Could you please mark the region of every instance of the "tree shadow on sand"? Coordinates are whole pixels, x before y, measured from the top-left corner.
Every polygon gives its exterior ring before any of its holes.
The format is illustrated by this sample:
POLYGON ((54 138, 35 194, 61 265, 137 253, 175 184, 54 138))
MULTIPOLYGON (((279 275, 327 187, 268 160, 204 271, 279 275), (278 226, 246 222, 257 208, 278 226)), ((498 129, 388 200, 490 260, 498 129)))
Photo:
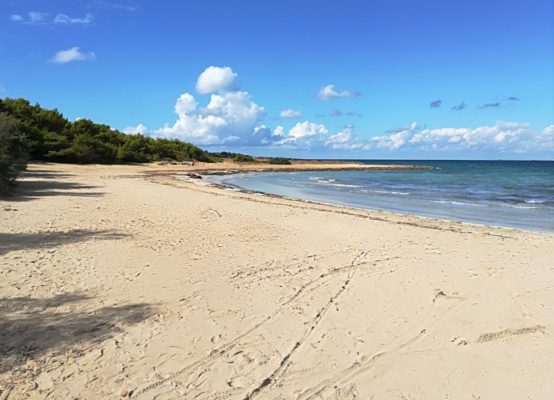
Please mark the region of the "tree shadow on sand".
POLYGON ((94 191, 90 189, 97 189, 97 186, 81 184, 79 183, 59 180, 73 175, 47 170, 33 170, 22 174, 22 179, 9 196, 1 196, 1 200, 14 202, 23 201, 28 201, 44 197, 53 196, 78 197, 99 197, 104 195, 104 192, 94 191))
POLYGON ((128 235, 108 230, 93 230, 77 229, 66 232, 48 232, 26 233, 0 233, 0 255, 4 255, 12 251, 34 249, 41 249, 55 247, 60 245, 80 242, 88 240, 111 240, 120 239, 128 235))
POLYGON ((65 178, 75 176, 74 174, 45 169, 33 169, 35 170, 25 171, 22 173, 22 177, 27 178, 45 179, 60 178, 65 178))
POLYGON ((86 301, 89 297, 76 293, 59 295, 51 298, 41 299, 28 297, 0 298, 0 373, 8 371, 24 363, 28 360, 35 359, 47 353, 54 353, 59 354, 68 351, 77 344, 82 348, 100 343, 122 331, 127 327, 141 322, 154 314, 156 309, 153 305, 142 303, 105 307, 91 311, 77 311, 71 310, 77 307, 76 303, 86 301))

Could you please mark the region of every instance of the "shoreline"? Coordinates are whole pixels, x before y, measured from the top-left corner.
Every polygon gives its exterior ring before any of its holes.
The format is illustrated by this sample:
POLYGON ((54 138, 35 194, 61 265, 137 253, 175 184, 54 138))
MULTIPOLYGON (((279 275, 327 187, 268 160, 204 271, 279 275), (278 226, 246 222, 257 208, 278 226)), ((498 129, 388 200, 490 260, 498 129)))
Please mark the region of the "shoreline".
MULTIPOLYGON (((554 390, 553 367, 554 289, 554 235, 310 202, 223 188, 192 177, 174 178, 175 168, 154 165, 130 166, 51 164, 31 164, 13 198, 0 200, 0 337, 0 397, 4 400, 35 398, 227 399, 241 400, 256 392, 257 398, 324 399, 385 398, 547 398, 554 390)), ((185 166, 178 173, 193 172, 185 166)))
POLYGON ((299 198, 266 192, 247 189, 241 187, 237 185, 216 183, 210 182, 211 186, 225 190, 226 189, 235 190, 242 193, 278 198, 297 202, 323 206, 336 207, 340 209, 349 209, 357 211, 366 211, 374 213, 379 213, 390 214, 399 217, 410 217, 419 218, 436 222, 453 223, 483 228, 488 228, 506 230, 512 230, 538 234, 550 235, 554 235, 554 232, 544 231, 499 225, 494 225, 469 221, 459 220, 461 219, 435 217, 430 215, 422 215, 413 213, 380 209, 360 207, 338 203, 319 201, 299 198))
POLYGON ((226 161, 218 163, 200 163, 194 166, 185 164, 159 163, 147 164, 151 166, 162 167, 165 173, 181 172, 181 169, 170 169, 176 167, 187 168, 190 173, 197 173, 201 175, 228 175, 240 173, 259 172, 273 172, 328 171, 368 171, 375 170, 379 171, 386 170, 432 170, 434 167, 411 164, 410 165, 396 164, 365 164, 361 162, 328 161, 324 160, 309 160, 305 161, 291 160, 292 165, 284 165, 264 163, 239 163, 226 161))
MULTIPOLYGON (((224 171, 213 173, 192 173, 174 174, 168 175, 174 179, 181 180, 186 177, 192 183, 199 183, 198 180, 203 179, 209 186, 223 190, 231 190, 242 193, 254 195, 261 195, 270 198, 279 198, 302 203, 332 207, 336 207, 339 209, 348 209, 373 213, 382 213, 386 215, 389 214, 398 217, 417 218, 437 222, 443 222, 446 224, 458 224, 485 228, 512 230, 547 235, 554 235, 554 232, 530 229, 530 228, 506 226, 475 222, 452 218, 427 215, 398 211, 361 207, 357 207, 352 205, 330 202, 326 202, 322 200, 313 200, 294 197, 278 194, 244 188, 238 185, 222 183, 211 182, 208 176, 219 175, 228 175, 236 173, 265 172, 295 172, 300 170, 290 171, 274 171, 265 170, 261 171, 236 171, 228 173, 224 171), (206 175, 208 179, 204 179, 206 175)), ((302 171, 313 171, 311 170, 301 170, 302 171)))
POLYGON ((358 207, 335 203, 298 198, 247 189, 237 186, 211 182, 207 180, 201 180, 188 174, 177 175, 173 174, 152 174, 146 178, 159 184, 189 189, 221 196, 233 197, 234 194, 241 195, 239 198, 247 201, 262 202, 265 198, 269 204, 276 204, 289 207, 306 208, 313 210, 352 216, 375 221, 389 222, 395 224, 421 227, 426 229, 445 230, 460 233, 474 233, 478 232, 483 234, 507 238, 510 233, 524 233, 550 236, 554 237, 554 233, 512 227, 491 225, 459 220, 391 211, 358 207), (272 202, 272 200, 283 200, 283 202, 272 202), (185 184, 180 185, 175 183, 185 184))

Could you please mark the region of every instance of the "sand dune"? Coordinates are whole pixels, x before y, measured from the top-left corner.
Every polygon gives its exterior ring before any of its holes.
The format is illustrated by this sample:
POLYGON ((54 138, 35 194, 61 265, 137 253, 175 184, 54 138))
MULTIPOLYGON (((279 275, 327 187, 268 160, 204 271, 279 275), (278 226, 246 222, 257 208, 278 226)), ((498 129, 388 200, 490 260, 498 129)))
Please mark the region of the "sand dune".
POLYGON ((193 171, 189 166, 85 166, 33 164, 15 198, 0 200, 0 399, 96 399, 100 398, 175 399, 551 399, 554 392, 554 235, 550 235, 322 205, 223 189, 207 185, 204 181, 174 176, 178 171, 193 171))

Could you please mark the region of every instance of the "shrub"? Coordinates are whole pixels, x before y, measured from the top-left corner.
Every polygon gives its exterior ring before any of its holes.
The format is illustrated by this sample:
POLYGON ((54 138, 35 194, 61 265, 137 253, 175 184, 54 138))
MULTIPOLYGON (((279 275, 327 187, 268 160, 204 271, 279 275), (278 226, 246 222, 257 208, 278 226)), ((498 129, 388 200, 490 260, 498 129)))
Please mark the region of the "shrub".
POLYGON ((0 192, 4 193, 8 193, 10 189, 15 183, 19 173, 25 169, 28 156, 28 144, 24 134, 22 134, 18 128, 15 120, 4 113, 0 113, 0 192))
POLYGON ((232 159, 236 162, 255 162, 254 158, 252 156, 240 154, 238 154, 232 159))
POLYGON ((268 162, 269 164, 284 165, 291 165, 291 164, 290 160, 286 158, 276 157, 274 158, 269 158, 268 162))
MULTIPOLYGON (((156 139, 141 135, 129 135, 118 131, 105 124, 98 124, 88 119, 80 119, 73 122, 69 121, 57 110, 51 110, 43 109, 39 104, 31 105, 27 99, 0 99, 0 113, 5 113, 12 119, 19 131, 25 133, 31 158, 37 160, 78 163, 146 162, 164 160, 187 161, 194 159, 205 162, 214 162, 220 160, 217 154, 213 156, 206 151, 192 144, 173 139, 156 139)), ((251 157, 239 155, 244 159, 238 160, 249 162, 254 161, 251 157)))

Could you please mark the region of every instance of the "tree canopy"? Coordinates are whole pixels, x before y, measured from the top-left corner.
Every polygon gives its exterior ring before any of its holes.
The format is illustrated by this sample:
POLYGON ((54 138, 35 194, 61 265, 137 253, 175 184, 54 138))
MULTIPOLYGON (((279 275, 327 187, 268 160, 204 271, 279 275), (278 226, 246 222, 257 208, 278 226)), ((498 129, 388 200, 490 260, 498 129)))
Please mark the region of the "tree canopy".
POLYGON ((9 189, 14 184, 19 172, 25 169, 28 155, 27 150, 27 142, 25 137, 18 129, 16 121, 7 114, 0 112, 0 193, 6 193, 9 189))
POLYGON ((56 109, 51 110, 42 108, 39 104, 31 105, 27 99, 0 99, 0 112, 6 115, 14 125, 17 131, 26 138, 26 145, 30 158, 36 160, 75 163, 86 163, 147 162, 165 160, 185 161, 194 159, 207 162, 215 161, 208 152, 188 143, 173 139, 157 139, 138 134, 132 135, 123 133, 104 124, 99 124, 87 119, 80 119, 76 121, 69 121, 56 109))

